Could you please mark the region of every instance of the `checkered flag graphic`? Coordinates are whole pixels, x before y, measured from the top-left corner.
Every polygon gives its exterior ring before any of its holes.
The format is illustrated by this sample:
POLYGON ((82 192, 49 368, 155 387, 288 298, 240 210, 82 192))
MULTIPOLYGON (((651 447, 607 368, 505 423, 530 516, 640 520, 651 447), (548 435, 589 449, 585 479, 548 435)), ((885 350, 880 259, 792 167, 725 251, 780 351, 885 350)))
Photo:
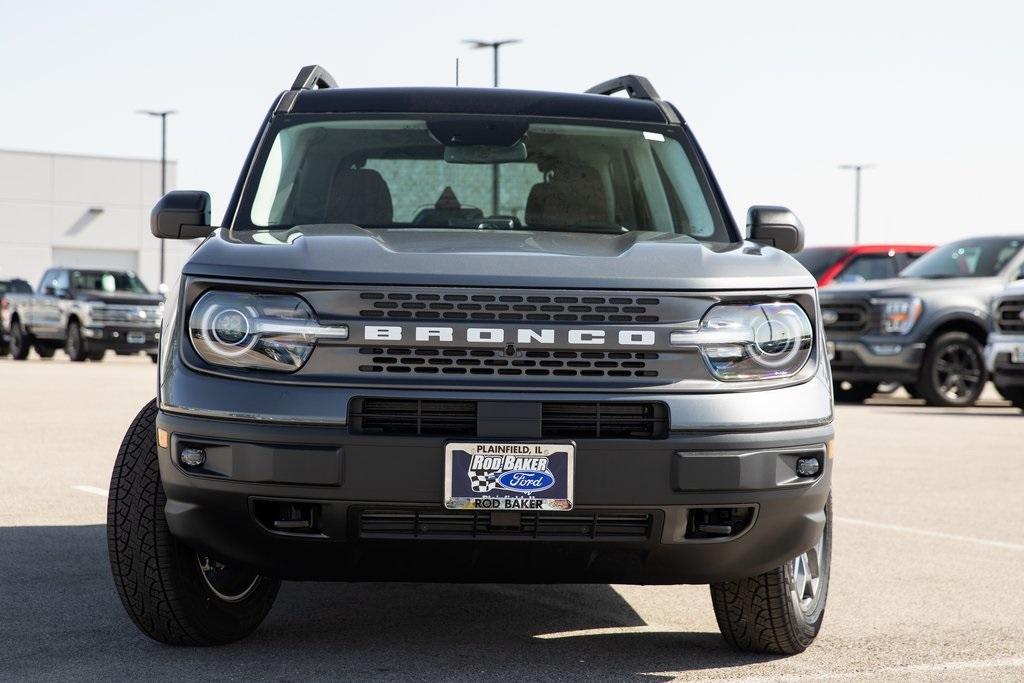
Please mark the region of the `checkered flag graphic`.
POLYGON ((470 470, 469 475, 471 490, 477 493, 483 493, 488 492, 495 488, 496 484, 497 472, 489 472, 486 470, 475 469, 477 470, 470 470))

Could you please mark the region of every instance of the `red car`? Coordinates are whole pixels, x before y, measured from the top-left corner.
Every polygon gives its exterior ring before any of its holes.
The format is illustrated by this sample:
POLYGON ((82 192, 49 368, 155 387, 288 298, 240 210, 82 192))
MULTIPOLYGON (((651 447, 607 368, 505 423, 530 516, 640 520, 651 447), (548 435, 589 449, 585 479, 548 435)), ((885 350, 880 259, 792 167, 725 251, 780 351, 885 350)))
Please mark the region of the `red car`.
POLYGON ((806 248, 793 256, 816 278, 819 287, 823 287, 835 282, 855 282, 896 277, 899 272, 913 261, 932 249, 933 245, 877 244, 833 247, 814 247, 806 248))

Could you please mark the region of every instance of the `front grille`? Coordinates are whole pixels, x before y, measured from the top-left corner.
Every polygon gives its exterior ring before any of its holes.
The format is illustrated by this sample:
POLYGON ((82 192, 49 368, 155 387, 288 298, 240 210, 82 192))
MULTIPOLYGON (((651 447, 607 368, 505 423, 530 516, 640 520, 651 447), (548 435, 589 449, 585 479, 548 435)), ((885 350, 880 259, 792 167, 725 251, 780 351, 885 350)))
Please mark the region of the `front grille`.
POLYGON ((556 539, 642 541, 650 538, 655 516, 648 512, 525 512, 493 518, 490 511, 447 511, 387 509, 368 509, 358 512, 358 530, 360 538, 411 538, 532 539, 556 539))
POLYGON ((645 297, 587 295, 573 296, 464 294, 458 293, 361 292, 360 298, 364 304, 359 316, 367 318, 414 319, 421 320, 513 321, 543 321, 621 323, 657 323, 660 318, 651 310, 662 302, 658 297, 645 297))
POLYGON ((374 347, 363 347, 358 350, 366 359, 359 367, 360 373, 402 373, 409 374, 560 377, 632 377, 653 378, 659 375, 657 370, 649 369, 648 362, 660 358, 656 352, 604 352, 535 350, 520 352, 511 358, 501 351, 490 349, 374 347))
POLYGON ((542 407, 542 435, 547 438, 576 438, 657 439, 666 437, 668 430, 668 409, 664 403, 567 403, 545 402, 542 407))
POLYGON ((870 319, 868 308, 862 303, 831 303, 822 305, 825 330, 835 332, 849 332, 858 333, 866 330, 870 319), (834 313, 836 317, 835 322, 829 322, 829 313, 834 313))
POLYGON ((111 305, 96 306, 91 309, 89 316, 92 322, 103 324, 133 324, 154 326, 160 323, 162 315, 162 308, 158 306, 111 305))
POLYGON ((1012 333, 1024 332, 1024 299, 1016 300, 1005 300, 999 303, 997 307, 995 323, 1001 332, 1012 333))
POLYGON ((351 431, 358 434, 376 434, 402 436, 475 436, 477 432, 477 405, 475 401, 421 400, 358 398, 352 401, 349 415, 351 431))
MULTIPOLYGON (((665 403, 624 401, 611 403, 581 402, 545 402, 541 404, 539 432, 541 438, 568 439, 660 439, 668 437, 669 413, 665 403)), ((443 400, 420 400, 360 397, 352 400, 350 407, 350 430, 355 434, 405 436, 479 437, 477 425, 477 403, 473 401, 443 400)))

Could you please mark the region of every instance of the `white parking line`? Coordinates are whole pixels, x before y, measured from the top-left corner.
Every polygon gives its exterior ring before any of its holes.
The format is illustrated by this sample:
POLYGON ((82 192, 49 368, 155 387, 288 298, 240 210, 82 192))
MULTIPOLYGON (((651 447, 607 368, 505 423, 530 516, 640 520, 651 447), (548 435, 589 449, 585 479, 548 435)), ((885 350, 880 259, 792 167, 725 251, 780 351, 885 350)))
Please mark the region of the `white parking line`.
POLYGON ((76 485, 71 487, 72 488, 79 491, 99 496, 106 498, 108 495, 108 490, 97 487, 85 485, 76 485))
MULTIPOLYGON (((910 673, 946 672, 950 673, 991 669, 1024 667, 1024 658, 1006 658, 1000 659, 963 661, 886 667, 852 672, 839 672, 831 673, 821 672, 805 675, 779 675, 713 679, 719 683, 770 683, 825 680, 872 679, 910 673)), ((679 680, 686 672, 651 672, 652 676, 669 676, 679 680)))
POLYGON ((909 533, 955 541, 965 542, 1018 551, 1024 551, 1024 544, 1019 544, 960 535, 883 523, 853 518, 839 517, 835 521, 868 527, 905 533, 909 533))

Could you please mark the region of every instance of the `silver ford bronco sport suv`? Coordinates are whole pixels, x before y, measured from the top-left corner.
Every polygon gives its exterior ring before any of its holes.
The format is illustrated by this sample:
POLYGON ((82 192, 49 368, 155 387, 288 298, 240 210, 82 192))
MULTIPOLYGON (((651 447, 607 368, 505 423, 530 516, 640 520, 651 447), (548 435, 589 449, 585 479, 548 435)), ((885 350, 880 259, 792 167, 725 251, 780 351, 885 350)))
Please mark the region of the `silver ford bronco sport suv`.
POLYGON ((802 248, 803 230, 793 213, 778 207, 750 208, 746 238, 734 224, 711 170, 680 114, 643 78, 625 75, 578 94, 463 88, 338 89, 326 70, 305 67, 263 121, 220 226, 212 228, 207 193, 171 191, 153 209, 152 232, 164 239, 204 237, 165 304, 157 399, 143 408, 126 433, 112 474, 108 526, 110 560, 120 598, 137 627, 156 640, 174 644, 224 644, 251 633, 268 614, 282 580, 709 584, 716 617, 727 643, 754 652, 797 653, 811 644, 822 624, 830 572, 833 403, 814 278, 786 253, 802 248))

